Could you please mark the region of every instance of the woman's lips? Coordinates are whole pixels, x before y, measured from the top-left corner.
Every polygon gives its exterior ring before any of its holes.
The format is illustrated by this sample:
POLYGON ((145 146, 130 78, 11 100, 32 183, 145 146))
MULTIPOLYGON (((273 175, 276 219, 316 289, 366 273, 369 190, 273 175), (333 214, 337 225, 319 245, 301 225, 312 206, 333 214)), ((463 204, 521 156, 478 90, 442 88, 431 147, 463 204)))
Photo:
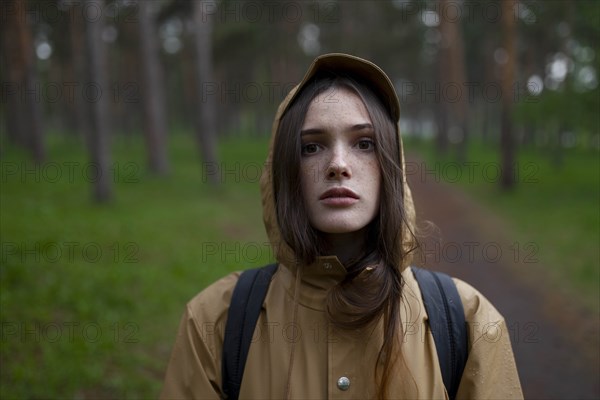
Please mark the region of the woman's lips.
POLYGON ((359 196, 354 192, 347 188, 341 187, 338 187, 327 190, 318 198, 322 203, 329 206, 333 206, 342 207, 349 206, 354 204, 359 201, 359 196))

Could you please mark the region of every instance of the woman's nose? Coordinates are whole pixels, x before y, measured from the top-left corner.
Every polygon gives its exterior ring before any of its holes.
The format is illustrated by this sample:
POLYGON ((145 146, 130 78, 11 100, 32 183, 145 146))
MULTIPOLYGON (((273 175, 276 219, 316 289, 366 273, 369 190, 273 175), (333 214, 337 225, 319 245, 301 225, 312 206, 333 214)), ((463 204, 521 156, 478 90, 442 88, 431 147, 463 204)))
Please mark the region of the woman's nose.
POLYGON ((351 177, 351 169, 349 164, 348 155, 347 151, 340 149, 334 149, 330 160, 326 170, 326 177, 329 179, 338 179, 345 178, 347 179, 351 177))

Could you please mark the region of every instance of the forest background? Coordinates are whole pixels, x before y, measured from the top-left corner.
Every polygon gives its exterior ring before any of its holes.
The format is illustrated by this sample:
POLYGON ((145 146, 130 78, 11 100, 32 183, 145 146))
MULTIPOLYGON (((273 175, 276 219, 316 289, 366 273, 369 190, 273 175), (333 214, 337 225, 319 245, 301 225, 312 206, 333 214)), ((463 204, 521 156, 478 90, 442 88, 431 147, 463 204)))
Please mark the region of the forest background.
POLYGON ((498 216, 511 239, 509 243, 482 243, 475 250, 493 258, 503 251, 513 269, 540 278, 540 285, 563 294, 597 320, 600 279, 600 128, 599 124, 600 6, 596 1, 517 0, 275 1, 91 0, 1 0, 0 203, 0 298, 2 331, 0 345, 0 398, 156 398, 184 305, 198 291, 228 272, 265 264, 274 258, 263 228, 258 185, 276 107, 318 53, 347 52, 374 61, 391 76, 403 106, 400 126, 411 160, 406 169, 412 179, 452 185, 485 207, 492 220, 498 216))

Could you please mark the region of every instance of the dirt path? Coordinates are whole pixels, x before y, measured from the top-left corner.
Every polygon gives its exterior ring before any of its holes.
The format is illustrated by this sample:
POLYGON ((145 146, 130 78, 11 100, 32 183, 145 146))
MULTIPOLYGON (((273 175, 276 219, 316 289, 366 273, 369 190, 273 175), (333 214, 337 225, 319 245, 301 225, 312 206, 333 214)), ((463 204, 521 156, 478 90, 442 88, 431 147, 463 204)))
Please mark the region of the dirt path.
MULTIPOLYGON (((543 249, 536 248, 535 243, 517 243, 511 239, 506 227, 497 217, 493 216, 456 187, 436 181, 435 174, 414 173, 409 176, 419 220, 425 219, 434 222, 440 230, 439 239, 428 239, 424 241, 424 249, 427 256, 427 266, 446 272, 471 284, 484 294, 507 319, 524 394, 526 399, 600 399, 600 320, 598 315, 589 315, 573 304, 570 298, 552 289, 540 276, 543 271, 538 258, 543 249)), ((420 159, 409 156, 408 160, 413 167, 424 165, 420 159)))

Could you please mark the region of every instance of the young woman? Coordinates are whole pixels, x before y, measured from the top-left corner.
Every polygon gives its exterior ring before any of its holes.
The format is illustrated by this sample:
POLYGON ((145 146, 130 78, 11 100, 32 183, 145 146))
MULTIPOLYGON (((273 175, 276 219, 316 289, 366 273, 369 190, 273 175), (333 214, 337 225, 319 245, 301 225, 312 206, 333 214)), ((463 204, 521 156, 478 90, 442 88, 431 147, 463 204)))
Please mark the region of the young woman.
MULTIPOLYGON (((279 264, 271 282, 253 335, 240 390, 240 399, 447 399, 434 339, 426 329, 427 320, 420 289, 409 267, 411 253, 418 247, 414 232, 414 207, 405 175, 402 143, 398 128, 400 104, 388 76, 372 62, 344 54, 330 54, 317 57, 304 77, 280 105, 274 123, 270 151, 261 181, 264 223, 279 264)), ((236 272, 211 285, 188 303, 168 368, 161 398, 216 399, 224 397, 221 373, 223 334, 232 293, 239 276, 236 272)), ((456 398, 523 398, 505 321, 484 296, 462 281, 454 280, 463 306, 468 329, 469 353, 456 398)))

